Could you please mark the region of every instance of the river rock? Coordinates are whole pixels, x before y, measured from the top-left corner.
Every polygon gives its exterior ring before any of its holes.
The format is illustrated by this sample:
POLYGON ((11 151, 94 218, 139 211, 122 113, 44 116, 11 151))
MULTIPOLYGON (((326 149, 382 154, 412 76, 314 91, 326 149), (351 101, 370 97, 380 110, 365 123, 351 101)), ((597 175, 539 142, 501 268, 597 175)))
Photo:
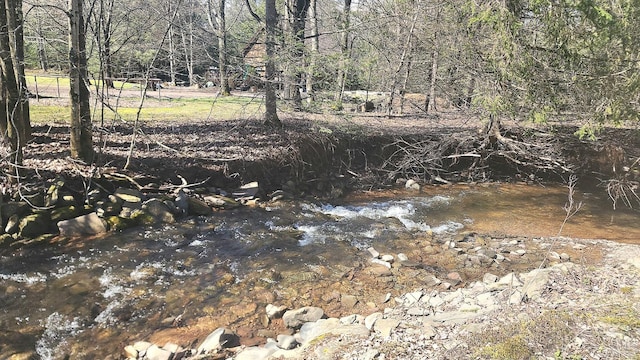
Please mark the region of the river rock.
POLYGON ((153 345, 148 348, 146 352, 145 359, 150 360, 169 360, 172 358, 173 354, 172 352, 164 349, 159 348, 157 345, 153 345))
POLYGON ((49 207, 57 205, 60 198, 60 192, 65 183, 64 180, 59 179, 53 184, 49 188, 45 196, 44 203, 44 207, 49 207))
POLYGON ((340 299, 341 305, 348 309, 354 308, 357 303, 358 303, 358 299, 356 296, 343 294, 340 299))
POLYGON ((382 318, 383 314, 380 312, 375 312, 365 317, 364 322, 365 327, 369 330, 372 330, 375 323, 378 319, 382 318))
POLYGON ((304 323, 309 322, 313 322, 318 320, 324 317, 324 312, 321 308, 315 307, 304 307, 299 309, 286 311, 282 317, 285 325, 290 328, 296 329, 301 327, 304 323))
POLYGON ((335 318, 328 318, 306 323, 301 327, 299 332, 295 336, 296 340, 303 345, 307 345, 315 339, 326 334, 332 334, 338 336, 342 335, 347 336, 367 336, 371 333, 364 325, 358 324, 354 324, 346 325, 341 323, 339 319, 335 318))
POLYGON ((146 201, 142 206, 142 207, 147 213, 151 215, 157 220, 164 223, 175 223, 175 218, 173 214, 164 202, 157 198, 153 198, 146 201))
POLYGON ((124 354, 126 358, 131 359, 137 359, 138 357, 138 352, 133 346, 129 345, 124 348, 124 354))
POLYGON ((405 184, 405 188, 407 189, 419 191, 420 190, 420 186, 415 180, 411 179, 409 179, 405 184))
POLYGON ((185 194, 183 190, 179 190, 175 199, 174 203, 179 212, 180 215, 185 215, 189 213, 189 199, 188 195, 185 194))
POLYGON ((259 347, 248 347, 243 350, 239 353, 234 356, 234 360, 265 360, 267 359, 278 350, 272 348, 266 347, 259 347))
POLYGON ((265 309, 267 317, 270 319, 281 318, 287 309, 286 306, 277 306, 270 304, 268 304, 265 309))
POLYGON ((209 195, 202 198, 210 206, 216 208, 221 208, 226 209, 235 208, 241 205, 235 200, 231 198, 225 196, 219 195, 209 195))
POLYGON ((551 269, 534 269, 528 273, 523 275, 524 283, 522 287, 522 290, 529 300, 538 300, 547 286, 550 278, 551 269))
POLYGON ((8 245, 13 242, 15 240, 12 235, 8 234, 4 233, 6 234, 0 234, 0 246, 4 246, 8 245))
POLYGON ((75 237, 85 235, 92 235, 104 233, 107 231, 106 225, 103 219, 101 219, 95 212, 71 219, 58 222, 57 225, 61 235, 69 237, 75 237))
POLYGON ((116 190, 113 195, 120 199, 124 202, 134 204, 138 203, 142 203, 144 196, 141 192, 133 189, 125 188, 121 187, 116 190))
POLYGON ((80 215, 80 210, 77 206, 73 205, 69 205, 54 209, 51 212, 51 221, 56 222, 70 219, 80 215))
POLYGON ((37 213, 25 217, 21 219, 18 226, 19 230, 19 236, 26 238, 34 238, 43 234, 47 232, 49 225, 50 217, 48 213, 37 213))
POLYGON ((380 257, 380 253, 374 248, 373 247, 369 247, 368 249, 367 247, 367 251, 372 257, 373 258, 378 258, 380 257))
POLYGON ((388 254, 384 254, 386 255, 382 255, 380 259, 383 261, 390 263, 393 263, 395 258, 393 257, 395 256, 388 254))
POLYGON ((391 269, 391 265, 389 262, 385 261, 375 258, 374 257, 371 261, 372 263, 377 265, 381 265, 389 269, 391 269))
POLYGON ((187 197, 188 204, 189 214, 197 216, 207 216, 212 214, 213 212, 212 208, 204 201, 193 197, 187 197))
POLYGON ((259 185, 257 181, 255 181, 243 185, 237 189, 232 192, 232 196, 237 200, 243 199, 246 200, 252 199, 256 196, 259 191, 259 185))
POLYGON ((295 348, 298 344, 294 336, 290 335, 281 334, 277 336, 277 343, 278 347, 282 349, 289 350, 295 348))
POLYGON ((489 284, 497 282, 499 278, 495 275, 490 273, 486 273, 483 277, 483 281, 485 284, 489 284))
POLYGON ((387 319, 378 319, 375 323, 373 329, 381 334, 385 338, 390 336, 392 331, 398 327, 400 323, 400 320, 391 318, 387 319))
POLYGON ((201 345, 197 349, 197 354, 206 354, 212 351, 217 350, 224 348, 228 348, 232 347, 239 346, 239 340, 238 336, 224 328, 218 328, 207 336, 201 345))

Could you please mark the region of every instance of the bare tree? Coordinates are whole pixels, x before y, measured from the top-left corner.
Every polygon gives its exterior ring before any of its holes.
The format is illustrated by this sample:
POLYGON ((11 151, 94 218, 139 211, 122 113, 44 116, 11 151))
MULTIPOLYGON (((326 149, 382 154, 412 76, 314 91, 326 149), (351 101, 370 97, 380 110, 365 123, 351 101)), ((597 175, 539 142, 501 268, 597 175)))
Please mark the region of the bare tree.
POLYGON ((311 0, 309 5, 308 16, 310 23, 310 53, 306 78, 306 84, 307 101, 311 103, 314 99, 314 80, 317 64, 317 58, 319 55, 319 32, 318 23, 317 4, 317 0, 311 0))
POLYGON ((349 58, 350 58, 349 52, 350 46, 350 28, 351 6, 352 0, 344 0, 342 13, 339 23, 339 28, 341 32, 340 43, 341 57, 337 77, 337 89, 335 97, 337 102, 342 102, 342 99, 345 88, 349 58))
POLYGON ((277 14, 275 4, 275 0, 265 0, 265 27, 266 39, 265 44, 266 50, 265 73, 265 125, 273 127, 282 127, 282 124, 277 114, 276 94, 275 83, 276 73, 274 60, 276 39, 277 35, 277 14))
MULTIPOLYGON (((230 88, 227 70, 228 61, 227 56, 227 40, 226 17, 225 12, 226 0, 217 0, 217 9, 211 0, 207 0, 207 19, 210 26, 218 40, 218 66, 220 85, 220 95, 225 96, 230 95, 230 88)), ((250 6, 248 10, 252 11, 250 6)))
POLYGON ((88 81, 87 71, 86 36, 83 12, 83 0, 69 0, 69 56, 70 66, 69 70, 70 84, 71 114, 71 135, 70 140, 72 157, 89 163, 93 161, 94 152, 92 138, 92 125, 90 113, 88 81))
POLYGON ((30 136, 29 106, 24 75, 24 67, 23 60, 24 54, 22 24, 22 0, 5 0, 0 3, 0 65, 1 69, 0 84, 1 97, 0 102, 0 129, 3 139, 9 146, 10 152, 8 157, 10 174, 15 175, 10 177, 10 181, 16 181, 20 176, 19 170, 23 159, 23 147, 30 136))
POLYGON ((288 43, 288 53, 291 57, 285 72, 284 94, 286 99, 290 99, 293 103, 294 109, 298 111, 302 110, 301 90, 302 80, 302 68, 304 63, 305 47, 305 29, 307 12, 310 4, 310 0, 287 0, 285 3, 285 17, 288 33, 285 37, 288 43))

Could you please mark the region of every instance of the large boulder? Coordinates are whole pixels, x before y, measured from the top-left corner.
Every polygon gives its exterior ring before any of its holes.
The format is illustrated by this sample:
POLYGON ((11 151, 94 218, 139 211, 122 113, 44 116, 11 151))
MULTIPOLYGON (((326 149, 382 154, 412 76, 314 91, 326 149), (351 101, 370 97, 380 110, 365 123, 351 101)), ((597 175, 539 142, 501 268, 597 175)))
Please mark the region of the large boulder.
POLYGON ((98 216, 95 212, 80 216, 72 219, 61 221, 57 223, 58 228, 61 235, 69 237, 76 237, 86 235, 94 235, 104 233, 107 231, 106 222, 98 216))

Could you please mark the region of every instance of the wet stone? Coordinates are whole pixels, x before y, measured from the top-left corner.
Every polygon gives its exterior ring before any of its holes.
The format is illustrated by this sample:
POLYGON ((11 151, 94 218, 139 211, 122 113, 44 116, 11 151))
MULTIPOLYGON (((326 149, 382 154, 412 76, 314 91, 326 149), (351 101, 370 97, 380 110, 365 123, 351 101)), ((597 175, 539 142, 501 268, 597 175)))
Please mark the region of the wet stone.
POLYGON ((285 325, 290 328, 297 328, 301 327, 304 323, 309 322, 313 322, 318 320, 324 317, 324 312, 321 308, 315 307, 304 307, 299 309, 286 311, 282 317, 285 325))

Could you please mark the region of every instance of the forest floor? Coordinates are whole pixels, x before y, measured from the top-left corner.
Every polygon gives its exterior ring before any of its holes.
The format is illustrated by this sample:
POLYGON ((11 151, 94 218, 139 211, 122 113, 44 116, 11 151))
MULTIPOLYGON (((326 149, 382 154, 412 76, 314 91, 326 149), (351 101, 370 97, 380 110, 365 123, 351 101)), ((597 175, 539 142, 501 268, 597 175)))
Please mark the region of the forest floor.
POLYGON ((619 170, 626 165, 630 170, 640 155, 640 144, 635 129, 630 127, 605 129, 595 141, 581 140, 573 135, 578 127, 565 124, 543 124, 503 122, 504 143, 495 145, 483 130, 484 123, 478 116, 469 112, 448 109, 432 115, 416 113, 388 116, 377 113, 281 113, 283 129, 273 129, 263 126, 260 119, 219 120, 196 117, 189 121, 144 121, 137 123, 121 121, 108 123, 94 129, 96 160, 91 166, 70 158, 68 125, 56 121, 34 124, 33 137, 25 149, 24 162, 28 175, 22 184, 28 188, 44 186, 58 176, 73 181, 77 191, 83 191, 87 183, 110 174, 124 174, 141 185, 166 186, 181 184, 183 178, 190 184, 201 183, 205 186, 226 188, 257 180, 265 192, 281 188, 287 182, 302 186, 296 189, 305 194, 321 194, 333 188, 373 188, 393 185, 398 178, 412 178, 421 183, 437 183, 441 181, 565 181, 569 173, 575 172, 594 181, 608 177, 634 175, 628 171, 624 174, 619 170))

